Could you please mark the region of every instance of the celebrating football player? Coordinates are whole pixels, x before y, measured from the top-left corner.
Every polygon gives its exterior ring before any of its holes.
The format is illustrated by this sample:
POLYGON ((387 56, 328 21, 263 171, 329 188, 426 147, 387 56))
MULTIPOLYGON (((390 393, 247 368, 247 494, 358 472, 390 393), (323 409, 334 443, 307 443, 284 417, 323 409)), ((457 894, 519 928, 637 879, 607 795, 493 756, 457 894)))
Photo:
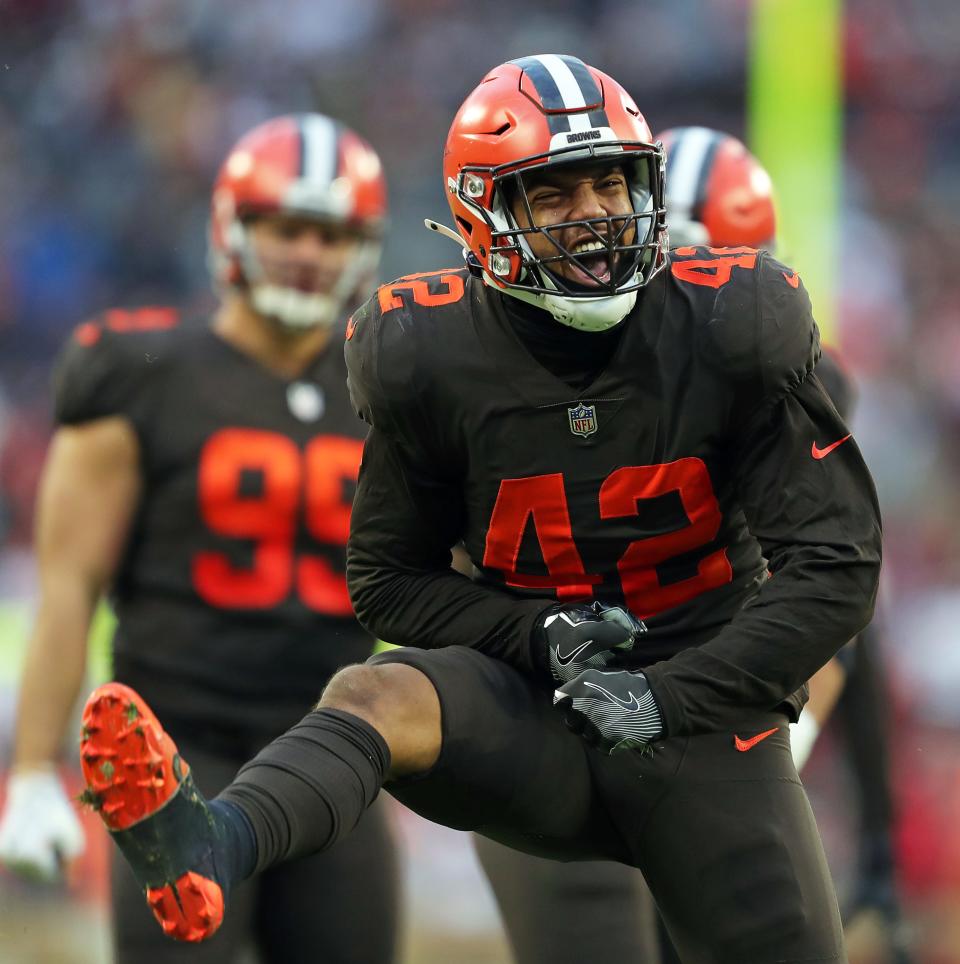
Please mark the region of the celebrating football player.
MULTIPOLYGON (((119 621, 114 644, 114 676, 146 694, 197 771, 198 787, 209 796, 228 784, 242 762, 306 713, 335 669, 369 656, 373 641, 353 617, 344 574, 350 505, 366 429, 350 407, 342 349, 345 314, 373 289, 386 213, 385 182, 377 155, 356 133, 324 115, 278 117, 252 130, 229 152, 212 196, 211 255, 222 300, 211 324, 192 325, 171 310, 115 311, 78 328, 60 363, 56 388, 57 430, 47 462, 39 505, 38 543, 41 601, 21 689, 14 770, 0 833, 0 858, 13 867, 50 877, 82 844, 82 835, 52 766, 83 675, 91 614, 102 592, 110 589, 119 621)), ((381 810, 368 810, 343 847, 283 865, 234 892, 237 908, 218 940, 185 953, 160 934, 143 903, 141 887, 120 860, 113 870, 113 905, 118 961, 151 964, 171 960, 234 961, 243 942, 255 942, 263 962, 387 962, 393 959, 397 895, 393 843, 381 810)), ((144 773, 131 772, 131 754, 104 749, 96 770, 133 794, 153 795, 162 785, 163 756, 148 755, 144 773)), ((101 801, 115 829, 131 826, 131 810, 101 801)), ((84 738, 98 742, 107 736, 89 719, 84 738)), ((131 733, 151 734, 132 713, 125 718, 131 733)))
POLYGON ((662 153, 632 97, 610 77, 570 56, 538 55, 491 70, 457 113, 446 143, 443 181, 468 264, 386 284, 348 323, 346 351, 353 403, 372 428, 365 447, 348 548, 348 586, 361 622, 402 647, 336 673, 313 712, 259 753, 213 801, 201 795, 188 764, 145 701, 133 689, 107 683, 87 701, 80 752, 90 794, 167 933, 196 940, 215 931, 235 885, 292 857, 328 849, 352 828, 382 787, 427 818, 557 860, 610 859, 641 868, 685 962, 844 960, 839 913, 815 823, 790 753, 789 728, 805 700, 805 681, 871 618, 880 562, 880 528, 875 492, 857 447, 813 373, 820 342, 800 277, 763 251, 696 248, 666 251, 662 153), (450 569, 450 547, 462 541, 478 573, 474 581, 450 569))

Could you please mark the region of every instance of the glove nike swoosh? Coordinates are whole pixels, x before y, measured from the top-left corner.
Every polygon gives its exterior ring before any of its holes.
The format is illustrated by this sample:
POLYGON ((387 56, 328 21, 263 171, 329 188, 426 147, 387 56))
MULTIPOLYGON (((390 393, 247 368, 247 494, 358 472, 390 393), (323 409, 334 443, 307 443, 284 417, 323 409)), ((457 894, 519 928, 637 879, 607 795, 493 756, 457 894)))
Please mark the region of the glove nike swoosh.
POLYGON ((601 693, 611 702, 630 712, 637 712, 642 708, 638 697, 632 692, 628 692, 629 699, 625 700, 619 697, 600 685, 587 681, 584 685, 589 688, 597 691, 601 693))
POLYGON ((568 665, 570 662, 575 661, 578 656, 585 650, 595 642, 592 638, 581 644, 568 654, 561 654, 558 647, 555 653, 557 662, 562 666, 568 665))

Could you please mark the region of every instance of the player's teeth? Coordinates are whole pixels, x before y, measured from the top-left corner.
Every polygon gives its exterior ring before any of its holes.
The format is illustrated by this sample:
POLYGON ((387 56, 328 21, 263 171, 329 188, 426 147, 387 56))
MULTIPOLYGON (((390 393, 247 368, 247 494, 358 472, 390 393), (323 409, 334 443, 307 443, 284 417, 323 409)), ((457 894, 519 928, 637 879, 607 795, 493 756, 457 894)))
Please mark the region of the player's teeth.
POLYGON ((595 251, 605 250, 605 245, 599 242, 584 242, 577 245, 575 248, 575 253, 585 253, 595 251))

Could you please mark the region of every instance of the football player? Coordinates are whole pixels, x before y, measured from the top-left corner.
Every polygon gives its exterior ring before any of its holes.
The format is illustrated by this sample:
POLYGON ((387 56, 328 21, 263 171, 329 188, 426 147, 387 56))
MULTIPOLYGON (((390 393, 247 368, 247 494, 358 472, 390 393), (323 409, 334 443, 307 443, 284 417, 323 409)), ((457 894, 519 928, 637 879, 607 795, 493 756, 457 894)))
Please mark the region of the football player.
MULTIPOLYGON (((99 596, 109 589, 118 617, 113 656, 115 678, 148 695, 190 760, 197 762, 199 787, 209 795, 227 785, 242 762, 303 715, 336 668, 369 656, 373 640, 354 619, 344 575, 350 506, 366 430, 350 407, 342 349, 345 314, 372 290, 386 217, 385 181, 377 154, 357 133, 321 114, 276 117, 247 133, 226 157, 213 189, 210 241, 211 263, 222 300, 211 322, 192 325, 172 310, 113 311, 78 328, 58 364, 55 404, 57 424, 40 494, 38 530, 41 600, 20 694, 15 763, 0 833, 0 855, 10 866, 51 878, 83 840, 53 765, 84 671, 88 627, 99 596)), ((245 942, 255 943, 264 962, 390 962, 393 958, 397 905, 395 853, 382 811, 369 810, 343 847, 282 866, 235 892, 238 909, 215 942, 186 953, 159 933, 127 868, 119 860, 112 875, 117 961, 144 964, 169 961, 233 962, 245 942)), ((108 754, 100 762, 122 781, 127 758, 108 754)), ((153 768, 138 785, 146 793, 156 777, 153 768)))
POLYGON ((813 373, 820 343, 800 277, 764 252, 699 248, 667 252, 661 152, 633 98, 612 78, 570 56, 538 54, 495 67, 461 106, 447 139, 443 177, 467 266, 409 276, 383 287, 348 323, 346 352, 353 403, 370 426, 348 544, 348 584, 359 617, 374 633, 404 646, 335 674, 314 711, 257 755, 215 800, 204 799, 170 737, 138 693, 113 683, 97 689, 85 705, 81 757, 91 797, 169 934, 197 940, 214 932, 236 883, 297 855, 328 849, 351 828, 382 787, 427 818, 557 860, 611 859, 641 868, 685 962, 844 960, 839 913, 815 823, 790 753, 788 724, 800 714, 807 681, 871 616, 880 562, 880 525, 874 490, 859 451, 813 373), (450 547, 462 541, 478 573, 474 581, 450 569, 450 547))

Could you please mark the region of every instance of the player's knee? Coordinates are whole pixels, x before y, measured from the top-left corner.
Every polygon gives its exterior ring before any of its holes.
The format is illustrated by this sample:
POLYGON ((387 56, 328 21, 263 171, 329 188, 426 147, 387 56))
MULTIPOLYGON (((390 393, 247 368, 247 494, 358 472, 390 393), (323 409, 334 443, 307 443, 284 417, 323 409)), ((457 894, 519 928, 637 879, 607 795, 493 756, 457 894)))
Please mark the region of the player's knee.
POLYGON ((432 684, 424 674, 410 666, 398 663, 360 664, 340 669, 329 682, 320 700, 319 707, 343 710, 365 719, 376 725, 395 723, 412 724, 433 703, 438 701, 432 684))

